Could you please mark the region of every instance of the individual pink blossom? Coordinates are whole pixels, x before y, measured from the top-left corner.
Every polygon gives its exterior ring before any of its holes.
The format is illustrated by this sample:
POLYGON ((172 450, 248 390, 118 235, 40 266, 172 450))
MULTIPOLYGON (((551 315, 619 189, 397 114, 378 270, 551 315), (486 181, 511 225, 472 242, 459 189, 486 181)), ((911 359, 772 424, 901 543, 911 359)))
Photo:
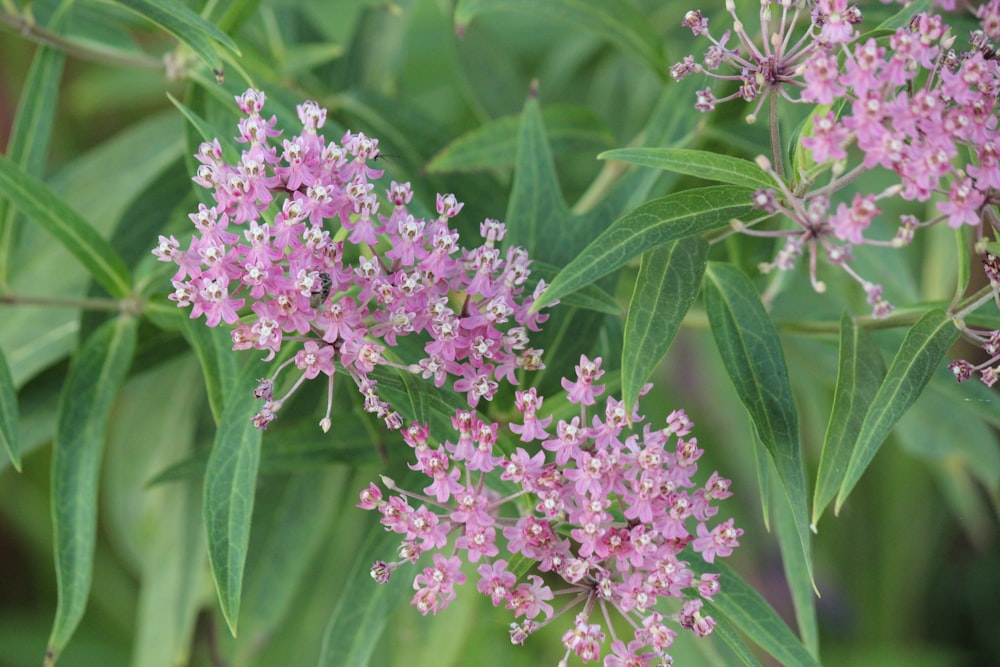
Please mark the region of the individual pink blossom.
POLYGON ((701 553, 706 562, 713 563, 716 556, 729 556, 734 548, 739 545, 738 538, 743 534, 743 530, 733 526, 733 522, 731 518, 715 527, 712 531, 708 531, 703 522, 697 525, 698 537, 691 543, 694 550, 701 553))

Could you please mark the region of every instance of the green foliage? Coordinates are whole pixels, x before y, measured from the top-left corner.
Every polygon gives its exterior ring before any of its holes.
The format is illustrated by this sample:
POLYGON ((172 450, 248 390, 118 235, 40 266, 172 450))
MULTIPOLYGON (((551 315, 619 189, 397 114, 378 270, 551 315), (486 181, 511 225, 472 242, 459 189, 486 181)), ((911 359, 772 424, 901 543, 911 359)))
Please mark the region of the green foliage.
POLYGON ((801 558, 809 580, 813 580, 807 513, 807 502, 804 467, 797 412, 792 394, 782 348, 777 331, 747 276, 731 264, 712 263, 705 273, 705 306, 718 349, 738 395, 750 417, 756 437, 764 447, 777 472, 784 496, 789 505, 801 548, 797 553, 801 558))
MULTIPOLYGON (((358 130, 379 138, 384 181, 410 181, 416 196, 411 208, 432 219, 436 193, 454 193, 466 206, 455 220, 463 239, 474 238, 484 217, 505 220, 508 245, 526 246, 532 261, 527 293, 547 283, 534 307, 551 317, 530 341, 544 351, 542 371, 518 372, 519 388, 536 387, 557 420, 580 414, 559 382, 583 356, 604 358, 604 385, 630 407, 650 380, 656 386, 638 402, 658 428, 671 410, 684 407, 696 423, 701 468, 733 479, 734 498, 722 506, 745 532, 727 565, 682 554, 695 573, 721 573, 722 590, 703 610, 718 622, 713 638, 678 637, 676 664, 961 664, 962 659, 996 662, 987 641, 968 647, 946 620, 1000 621, 1000 609, 966 585, 939 596, 943 573, 995 563, 1000 499, 1000 412, 996 392, 976 381, 958 385, 944 366, 970 351, 956 346, 960 325, 1000 328, 1000 312, 989 303, 968 229, 923 239, 886 262, 866 249, 849 261, 913 300, 885 319, 870 318, 857 282, 820 263, 823 294, 802 268, 763 276, 756 268, 781 250, 783 221, 761 222, 757 238, 732 233, 765 218, 750 196, 777 183, 756 158, 774 154, 763 126, 745 127, 748 106, 701 114, 692 108, 702 78, 671 82, 668 65, 694 48, 679 24, 689 7, 646 0, 228 0, 194 3, 179 0, 37 1, 0 7, 0 117, 11 118, 0 162, 0 535, 0 665, 317 665, 325 667, 557 664, 570 613, 510 647, 509 614, 478 595, 474 570, 451 608, 423 618, 407 602, 424 563, 402 565, 384 586, 368 576, 373 561, 396 559, 400 538, 355 507, 358 492, 381 474, 418 488, 402 439, 365 411, 348 375, 338 368, 330 433, 316 426, 326 402, 324 382, 304 383, 265 434, 253 427, 254 386, 289 355, 264 363, 259 352, 235 353, 228 328, 208 328, 170 301, 171 274, 149 254, 160 235, 190 238, 189 214, 211 197, 191 182, 198 143, 218 137, 227 160, 238 160, 236 95, 251 85, 264 91, 281 127, 295 128, 297 103, 313 98, 328 110, 327 138, 358 130), (970 290, 987 306, 967 314, 970 290), (812 532, 831 501, 836 513, 812 532)), ((406 419, 428 424, 434 443, 454 438, 453 417, 467 399, 401 368, 379 367, 379 390, 406 419)), ((793 190, 825 172, 800 141, 815 130, 813 114, 846 107, 837 101, 779 121, 793 190)), ((933 3, 921 0, 899 10, 867 4, 885 20, 865 36, 882 39, 933 3)), ((518 419, 513 388, 505 387, 477 413, 503 426, 518 419)), ((505 456, 524 444, 503 433, 496 450, 505 456)), ((532 563, 518 558, 509 567, 524 580, 532 563)), ((920 210, 908 201, 891 215, 920 210)))
POLYGON ((104 324, 83 344, 70 369, 60 398, 52 459, 52 508, 56 571, 60 589, 55 619, 45 656, 45 664, 54 664, 82 618, 90 592, 96 538, 98 474, 105 441, 104 432, 118 390, 127 373, 136 343, 137 320, 128 316, 121 316, 104 324))
POLYGON ((689 237, 651 250, 643 255, 626 319, 622 355, 622 400, 625 405, 634 405, 643 386, 661 362, 682 324, 684 317, 698 294, 707 262, 708 244, 699 237, 689 237))

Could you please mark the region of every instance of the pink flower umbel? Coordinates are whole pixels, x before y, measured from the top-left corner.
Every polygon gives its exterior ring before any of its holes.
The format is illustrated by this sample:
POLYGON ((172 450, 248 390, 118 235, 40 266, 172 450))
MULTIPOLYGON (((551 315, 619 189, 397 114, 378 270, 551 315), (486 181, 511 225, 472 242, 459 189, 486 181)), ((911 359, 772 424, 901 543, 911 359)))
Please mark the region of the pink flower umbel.
POLYGON ((185 251, 175 237, 161 237, 153 255, 179 267, 172 280, 176 291, 169 297, 197 317, 204 314, 207 326, 232 325, 233 349, 256 349, 272 360, 286 344, 302 344, 301 350, 279 365, 256 393, 267 402, 253 422, 263 429, 305 379, 328 378, 328 410, 320 425, 329 430, 335 370, 340 365, 364 397, 364 408, 397 429, 403 420, 380 395, 372 373, 378 366, 391 366, 404 373, 415 373, 441 387, 450 379, 472 407, 493 397, 501 381, 516 382, 515 371, 541 369, 540 351, 529 347, 528 330, 536 331, 547 315, 528 312, 545 283, 526 293, 531 261, 523 248, 500 246, 506 227, 495 219, 481 223, 481 245, 463 248, 449 221, 463 209, 453 194, 436 195, 437 218, 419 219, 407 208, 413 196, 409 183, 391 183, 380 201, 374 183, 383 173, 370 164, 379 157, 378 139, 348 132, 337 142, 321 135, 327 112, 312 101, 297 106, 302 132, 273 146, 271 140, 281 134, 275 118, 263 119, 264 94, 250 89, 235 99, 244 114, 236 140, 245 146, 236 164, 226 163, 219 140, 203 143, 195 157, 200 164, 194 181, 212 192, 215 204, 190 215, 196 230, 185 251), (422 357, 394 362, 398 339, 411 336, 422 341, 422 357), (272 394, 279 373, 293 364, 302 372, 289 391, 276 399, 272 394))
MULTIPOLYGON (((973 32, 964 51, 953 50, 957 38, 941 16, 922 13, 884 39, 857 39, 864 17, 858 5, 845 0, 761 2, 758 36, 737 16, 734 3, 726 3, 734 22, 732 30, 714 37, 705 18, 697 11, 688 12, 682 24, 711 43, 700 63, 689 54, 671 69, 676 79, 700 73, 711 79, 740 81, 740 88, 727 97, 717 99, 709 88, 696 92, 695 107, 703 111, 738 98, 754 104, 747 121, 755 122, 766 99, 770 104, 771 157, 757 159, 776 184, 753 195, 756 206, 770 215, 780 214, 796 228, 763 230, 736 222, 736 232, 786 239, 773 261, 761 265, 762 272, 787 271, 796 265, 799 256, 808 253, 810 283, 817 292, 825 292, 826 284, 817 276, 817 258, 823 256, 862 286, 875 318, 887 317, 893 310, 881 286, 862 277, 853 266, 855 245, 901 248, 912 242, 915 230, 944 222, 953 228, 972 227, 981 243, 987 224, 1000 231, 995 205, 1000 202, 1000 162, 997 158, 1000 141, 996 94, 1000 87, 1000 65, 994 40, 1000 38, 1000 2, 983 3, 975 12, 982 29, 973 32), (786 164, 777 104, 824 105, 803 128, 800 148, 792 165, 786 164), (922 220, 904 213, 894 237, 887 238, 879 218, 889 199, 930 203, 922 220), (864 192, 868 174, 885 184, 879 192, 864 192)), ((955 2, 936 2, 937 8, 955 9, 955 2)))
POLYGON ((495 454, 500 430, 469 411, 458 411, 452 421, 458 437, 434 446, 426 426, 415 425, 403 431, 406 442, 413 448, 417 463, 411 466, 429 479, 421 491, 407 491, 388 478, 381 479, 391 495, 385 500, 374 485, 361 492, 359 508, 379 510, 385 528, 402 536, 399 561, 375 563, 372 575, 383 584, 394 571, 432 551, 434 566, 415 576, 413 604, 424 614, 441 612, 454 596, 453 585, 461 582, 458 563, 467 560, 478 575, 477 591, 512 612, 511 642, 521 645, 534 631, 573 610, 573 618, 562 636, 567 658, 573 653, 585 662, 600 660, 609 637, 611 652, 604 659, 605 666, 670 664, 669 651, 676 633, 655 608, 663 597, 682 600, 681 612, 673 621, 700 636, 710 634, 716 622, 702 612, 702 599, 710 600, 721 591, 717 573, 696 577, 687 560, 699 556, 708 563, 731 554, 743 532, 731 520, 715 521, 716 502, 730 496, 730 482, 714 472, 702 487, 694 480, 702 450, 689 434, 693 425, 682 411, 672 412, 664 428, 653 428, 633 406, 630 423, 641 433, 626 433, 626 412, 620 401, 607 397, 601 414, 587 414, 605 388, 592 382, 601 376, 600 361, 582 357, 575 381, 563 379, 569 402, 579 404, 581 415, 558 420, 554 441, 542 430, 553 417, 537 415, 544 400, 532 389, 518 393, 516 405, 524 423, 507 426, 534 450, 534 454, 519 446, 506 457, 495 454), (619 637, 611 619, 613 613, 624 617, 635 630, 631 637, 619 637), (497 476, 511 487, 506 497, 495 491, 497 476))

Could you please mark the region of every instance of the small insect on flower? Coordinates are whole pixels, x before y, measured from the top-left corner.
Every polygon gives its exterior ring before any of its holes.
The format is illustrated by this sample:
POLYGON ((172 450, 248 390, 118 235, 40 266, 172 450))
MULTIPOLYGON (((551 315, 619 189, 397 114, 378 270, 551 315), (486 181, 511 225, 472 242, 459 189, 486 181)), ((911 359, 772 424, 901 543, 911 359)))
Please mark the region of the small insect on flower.
POLYGON ((332 288, 332 278, 327 272, 318 272, 318 284, 310 291, 310 306, 315 309, 319 307, 329 296, 332 288))

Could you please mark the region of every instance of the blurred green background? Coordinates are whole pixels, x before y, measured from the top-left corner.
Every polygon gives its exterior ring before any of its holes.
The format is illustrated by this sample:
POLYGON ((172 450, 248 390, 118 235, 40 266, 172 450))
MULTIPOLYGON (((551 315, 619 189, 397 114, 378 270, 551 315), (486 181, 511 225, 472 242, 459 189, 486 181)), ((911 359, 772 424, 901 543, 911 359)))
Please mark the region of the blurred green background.
MULTIPOLYGON (((459 219, 468 233, 485 217, 503 217, 510 191, 517 118, 535 80, 564 198, 584 209, 618 173, 594 157, 603 150, 637 143, 674 84, 614 42, 577 25, 531 12, 496 12, 477 16, 457 38, 451 0, 269 0, 189 6, 223 22, 243 54, 226 64, 225 93, 215 94, 212 74, 191 58, 188 80, 170 81, 156 62, 177 47, 173 38, 115 3, 79 0, 61 31, 81 52, 68 58, 59 81, 48 156, 39 175, 84 214, 148 280, 147 294, 165 293, 168 282, 147 257, 159 232, 183 230, 198 201, 189 177, 196 139, 166 93, 204 111, 221 131, 236 133, 219 100, 248 86, 240 68, 278 105, 314 98, 330 110, 330 125, 380 137, 387 179, 410 180, 423 208, 432 209, 434 192, 453 192, 467 205, 459 219), (508 138, 479 169, 450 167, 483 127, 508 138)), ((143 327, 138 360, 113 412, 101 479, 98 548, 91 599, 83 622, 58 664, 68 667, 135 665, 316 665, 328 619, 349 577, 367 577, 368 562, 358 562, 374 518, 354 508, 356 494, 384 468, 367 426, 346 400, 330 437, 316 429, 315 395, 302 396, 264 437, 265 465, 260 479, 238 640, 231 638, 217 609, 200 526, 201 485, 196 456, 211 444, 212 428, 198 365, 178 335, 150 325, 143 327), (155 475, 182 460, 195 462, 165 483, 146 485, 155 475), (301 447, 310 457, 278 456, 301 447)), ((995 504, 1000 406, 995 392, 957 389, 944 377, 930 389, 898 428, 840 514, 824 516, 814 542, 824 665, 935 667, 1000 664, 1000 561, 995 504)), ((21 475, 0 459, 0 666, 40 665, 55 609, 48 464, 57 398, 76 339, 94 326, 96 316, 65 307, 0 304, 0 340, 19 386, 25 457, 21 475)), ((795 626, 776 542, 763 523, 748 423, 706 329, 695 317, 674 343, 643 406, 654 421, 681 406, 692 416, 705 455, 703 467, 733 479, 736 496, 722 507, 747 531, 729 563, 795 626)), ((392 613, 371 664, 385 667, 555 665, 562 656, 560 621, 516 648, 507 641, 508 612, 492 609, 472 585, 439 617, 422 618, 405 603, 392 613)), ((813 479, 836 377, 836 334, 801 334, 788 329, 783 337, 813 479)), ((21 294, 78 297, 88 294, 79 269, 36 230, 23 230, 12 289, 21 294)), ((701 118, 690 111, 693 99, 676 96, 664 107, 694 131, 697 145, 751 157, 767 149, 762 128, 746 128, 739 106, 701 118)), ((0 35, 0 147, 6 150, 15 113, 39 39, 22 34, 9 7, 0 35)), ((668 64, 705 47, 679 28, 686 3, 645 0, 633 2, 662 41, 668 64)), ((695 642, 684 633, 675 652, 676 665, 731 665, 737 660, 720 641, 695 642)), ((796 290, 776 307, 776 320, 792 319, 805 308, 836 323, 843 302, 796 290)), ((938 250, 924 247, 887 268, 922 290, 938 250)), ((613 366, 620 325, 574 353, 596 346, 613 366)), ((404 475, 402 450, 388 437, 389 476, 404 475)), ((57 3, 39 0, 29 7, 39 26, 45 26, 57 3)), ((747 267, 769 256, 769 245, 739 247, 747 267)), ((626 269, 617 294, 626 304, 637 265, 626 269)), ((684 185, 663 178, 652 193, 684 185)), ((867 2, 862 10, 887 13, 880 3, 867 2)), ((898 337, 884 333, 889 353, 898 337)))

